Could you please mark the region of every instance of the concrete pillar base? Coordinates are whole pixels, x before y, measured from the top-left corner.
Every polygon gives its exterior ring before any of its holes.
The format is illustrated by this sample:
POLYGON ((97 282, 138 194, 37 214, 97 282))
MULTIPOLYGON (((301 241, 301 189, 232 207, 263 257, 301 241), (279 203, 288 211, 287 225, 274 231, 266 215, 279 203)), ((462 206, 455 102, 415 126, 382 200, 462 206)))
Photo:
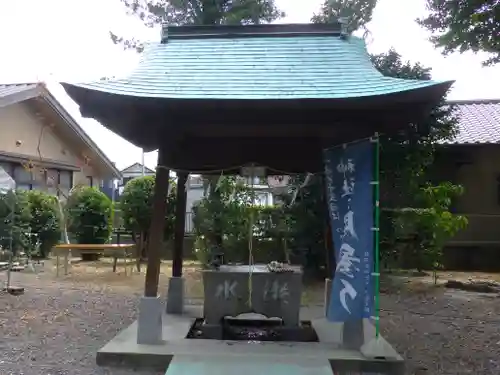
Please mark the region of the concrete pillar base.
POLYGON ((365 343, 364 326, 364 322, 361 318, 360 320, 347 321, 343 323, 342 338, 343 348, 353 350, 360 350, 361 346, 365 343))
POLYGON ((171 277, 169 280, 168 286, 166 306, 166 314, 182 314, 184 311, 184 278, 180 277, 171 277))
POLYGON ((378 338, 374 338, 363 345, 360 350, 363 355, 368 358, 379 359, 379 360, 383 359, 387 360, 388 359, 397 359, 394 349, 390 346, 386 340, 379 336, 378 338))
POLYGON ((137 339, 137 344, 144 344, 155 345, 162 344, 162 325, 163 303, 159 297, 146 297, 144 296, 140 298, 139 309, 137 339))

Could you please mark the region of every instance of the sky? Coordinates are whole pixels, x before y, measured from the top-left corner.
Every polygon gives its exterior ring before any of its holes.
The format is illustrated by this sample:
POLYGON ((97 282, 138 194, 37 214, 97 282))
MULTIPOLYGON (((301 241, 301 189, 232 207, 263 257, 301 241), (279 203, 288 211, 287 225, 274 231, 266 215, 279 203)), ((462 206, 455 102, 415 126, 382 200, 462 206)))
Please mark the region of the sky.
MULTIPOLYGON (((118 77, 125 76, 138 63, 139 55, 132 51, 125 51, 111 42, 109 32, 146 41, 159 41, 160 29, 149 29, 133 16, 128 15, 120 0, 3 0, 0 9, 0 47, 3 55, 0 61, 0 83, 11 83, 45 81, 51 91, 109 158, 121 169, 141 160, 141 150, 108 130, 92 119, 82 119, 78 107, 66 94, 58 82, 83 82, 111 76, 118 77)), ((432 68, 433 78, 439 80, 456 80, 448 99, 481 99, 500 98, 500 66, 484 68, 480 65, 487 55, 468 53, 445 57, 428 42, 429 34, 416 23, 415 19, 425 14, 425 0, 379 0, 373 16, 373 20, 368 26, 371 34, 368 40, 369 53, 387 52, 392 46, 406 60, 432 68)), ((287 15, 279 23, 307 23, 313 14, 319 10, 322 0, 276 0, 277 4, 287 15)), ((152 169, 156 164, 156 151, 145 154, 145 164, 152 169)))

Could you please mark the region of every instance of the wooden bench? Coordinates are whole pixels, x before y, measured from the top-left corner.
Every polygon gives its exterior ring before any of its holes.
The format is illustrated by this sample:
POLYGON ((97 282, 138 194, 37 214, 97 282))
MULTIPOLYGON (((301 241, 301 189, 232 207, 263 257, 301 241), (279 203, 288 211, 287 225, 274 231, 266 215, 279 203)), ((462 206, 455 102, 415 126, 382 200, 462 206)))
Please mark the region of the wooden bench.
POLYGON ((124 259, 125 274, 127 274, 128 259, 130 259, 133 254, 133 249, 135 248, 135 244, 59 244, 54 247, 56 258, 56 277, 59 277, 59 267, 60 263, 59 259, 62 252, 64 259, 64 274, 67 275, 70 263, 69 256, 71 250, 78 250, 95 253, 112 253, 113 259, 113 272, 116 272, 117 262, 119 257, 124 259))

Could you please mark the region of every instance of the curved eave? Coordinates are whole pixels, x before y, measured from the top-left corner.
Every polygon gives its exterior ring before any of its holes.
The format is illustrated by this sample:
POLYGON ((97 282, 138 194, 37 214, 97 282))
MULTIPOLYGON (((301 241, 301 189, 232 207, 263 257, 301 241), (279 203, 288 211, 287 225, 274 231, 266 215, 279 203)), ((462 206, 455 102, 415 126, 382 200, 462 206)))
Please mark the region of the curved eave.
POLYGON ((87 97, 102 94, 107 94, 131 98, 144 99, 177 100, 253 101, 272 101, 333 100, 366 99, 377 97, 409 92, 429 88, 433 91, 436 90, 436 95, 443 96, 455 81, 430 81, 408 80, 385 77, 377 83, 366 81, 362 88, 357 88, 347 92, 338 92, 331 87, 316 87, 310 90, 299 90, 293 87, 283 87, 282 90, 271 92, 248 92, 243 89, 240 93, 221 91, 210 91, 201 89, 190 91, 185 90, 181 92, 167 92, 155 90, 154 84, 133 84, 122 81, 111 81, 88 83, 61 83, 69 95, 79 104, 87 97))
MULTIPOLYGON (((149 151, 158 148, 156 135, 147 136, 148 128, 144 126, 155 116, 154 111, 161 112, 160 116, 169 116, 170 111, 177 111, 202 112, 205 107, 219 108, 219 115, 227 108, 239 108, 241 113, 245 112, 254 114, 265 109, 264 119, 269 113, 269 108, 279 117, 287 116, 291 112, 287 109, 299 110, 305 113, 312 113, 319 108, 333 111, 338 109, 356 112, 367 110, 385 110, 390 111, 399 105, 406 106, 409 112, 414 112, 415 116, 419 116, 423 107, 437 104, 454 82, 417 81, 420 85, 411 85, 404 90, 396 91, 382 95, 332 98, 324 97, 286 99, 282 98, 250 99, 218 99, 208 98, 198 99, 194 98, 186 99, 171 98, 141 97, 126 95, 121 95, 97 89, 88 85, 62 84, 69 96, 79 105, 82 116, 93 118, 109 129, 132 143, 149 151), (136 109, 141 118, 135 118, 125 115, 126 109, 132 107, 136 109)), ((414 120, 412 113, 408 113, 401 123, 400 127, 414 120)), ((374 131, 382 131, 374 125, 374 131)), ((374 124, 380 119, 373 118, 374 124)), ((330 124, 325 117, 325 125, 330 124)))

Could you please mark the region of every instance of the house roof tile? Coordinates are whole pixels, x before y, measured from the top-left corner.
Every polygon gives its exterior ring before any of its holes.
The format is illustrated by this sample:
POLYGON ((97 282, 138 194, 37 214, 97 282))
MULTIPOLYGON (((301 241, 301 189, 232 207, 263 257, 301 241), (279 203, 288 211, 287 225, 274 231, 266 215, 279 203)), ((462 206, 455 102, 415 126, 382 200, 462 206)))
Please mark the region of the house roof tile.
POLYGON ((27 90, 36 89, 39 85, 35 83, 21 83, 19 84, 0 84, 0 98, 19 93, 27 90))
POLYGON ((496 100, 477 100, 449 101, 449 103, 455 105, 457 115, 459 120, 457 136, 451 141, 445 142, 448 144, 493 144, 500 143, 500 99, 496 100))
POLYGON ((121 176, 120 173, 116 167, 95 143, 85 132, 77 122, 50 92, 44 83, 39 82, 36 83, 0 84, 0 107, 20 102, 34 98, 41 97, 47 100, 50 105, 56 110, 61 117, 75 133, 79 136, 81 140, 101 158, 104 163, 113 173, 117 177, 121 176))
POLYGON ((149 174, 153 174, 156 172, 155 171, 145 166, 144 166, 140 163, 137 162, 121 170, 121 174, 125 177, 127 173, 142 173, 143 171, 143 166, 144 168, 144 173, 149 174))

